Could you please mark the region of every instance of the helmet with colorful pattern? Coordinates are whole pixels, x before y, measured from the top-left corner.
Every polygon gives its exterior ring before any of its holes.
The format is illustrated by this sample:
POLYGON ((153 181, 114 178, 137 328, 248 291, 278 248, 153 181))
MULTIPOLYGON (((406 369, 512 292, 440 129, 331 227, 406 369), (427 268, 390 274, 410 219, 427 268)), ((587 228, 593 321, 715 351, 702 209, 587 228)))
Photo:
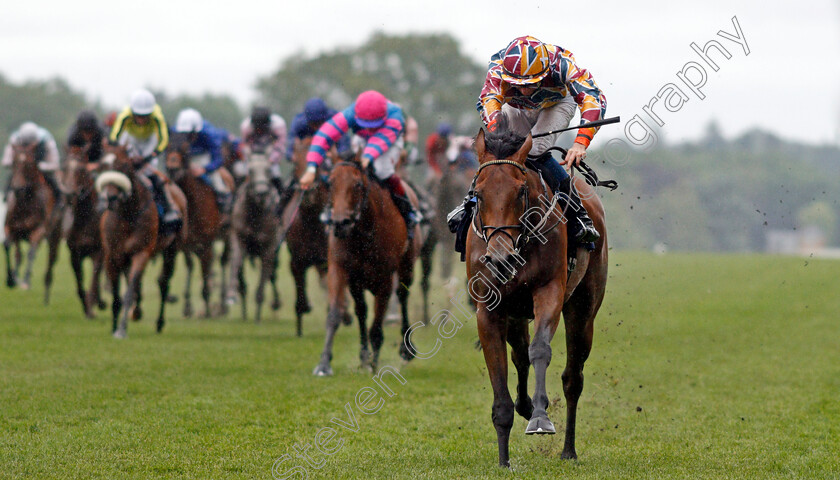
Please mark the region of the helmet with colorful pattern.
POLYGON ((505 82, 516 85, 526 85, 540 82, 549 73, 549 58, 547 48, 541 41, 531 36, 522 36, 513 40, 505 50, 502 62, 503 69, 502 78, 505 82))

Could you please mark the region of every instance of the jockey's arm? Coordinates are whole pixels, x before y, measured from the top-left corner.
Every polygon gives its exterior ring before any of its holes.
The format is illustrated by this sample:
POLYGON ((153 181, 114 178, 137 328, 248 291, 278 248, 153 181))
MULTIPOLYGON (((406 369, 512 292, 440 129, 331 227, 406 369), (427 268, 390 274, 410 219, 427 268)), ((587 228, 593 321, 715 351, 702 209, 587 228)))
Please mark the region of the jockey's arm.
POLYGON ((151 121, 155 124, 158 141, 154 153, 158 155, 165 151, 169 141, 168 132, 168 128, 162 112, 158 106, 155 106, 155 110, 153 111, 151 121))
POLYGON ((60 166, 59 153, 55 140, 51 138, 44 139, 45 145, 45 156, 38 166, 41 171, 46 171, 46 172, 59 170, 60 166))
POLYGON ((13 148, 11 142, 5 146, 3 153, 2 160, 0 162, 0 166, 5 167, 11 167, 13 163, 13 148))

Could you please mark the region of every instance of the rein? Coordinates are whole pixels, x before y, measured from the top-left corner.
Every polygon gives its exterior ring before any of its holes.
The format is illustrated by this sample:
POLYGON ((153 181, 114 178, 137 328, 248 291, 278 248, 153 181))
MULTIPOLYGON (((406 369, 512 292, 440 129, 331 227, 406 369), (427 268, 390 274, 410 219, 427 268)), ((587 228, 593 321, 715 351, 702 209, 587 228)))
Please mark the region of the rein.
MULTIPOLYGON (((365 204, 367 204, 369 187, 365 182, 363 192, 363 196, 354 209, 349 218, 351 225, 356 223, 361 216, 361 211, 365 204)), ((332 171, 342 166, 349 166, 358 170, 364 178, 367 174, 359 163, 348 161, 340 161, 333 165, 332 171)), ((334 223, 331 217, 329 221, 330 224, 334 223)))
MULTIPOLYGON (((524 227, 521 223, 514 225, 505 225, 497 226, 485 225, 481 217, 480 209, 477 209, 475 214, 471 223, 474 233, 486 243, 489 243, 492 236, 498 233, 502 233, 509 238, 516 254, 518 254, 520 249, 529 241, 531 235, 524 233, 524 227), (515 239, 506 229, 520 230, 520 232, 515 239), (478 225, 475 224, 477 219, 478 225), (485 232, 489 230, 489 234, 485 232)), ((480 165, 475 174, 471 183, 468 195, 471 197, 474 196, 475 185, 478 177, 482 170, 489 166, 510 165, 517 167, 527 178, 527 168, 519 163, 508 160, 493 160, 480 165)), ((530 202, 529 191, 526 182, 525 191, 525 213, 530 209, 530 202)), ((541 178, 544 190, 545 185, 541 178)))

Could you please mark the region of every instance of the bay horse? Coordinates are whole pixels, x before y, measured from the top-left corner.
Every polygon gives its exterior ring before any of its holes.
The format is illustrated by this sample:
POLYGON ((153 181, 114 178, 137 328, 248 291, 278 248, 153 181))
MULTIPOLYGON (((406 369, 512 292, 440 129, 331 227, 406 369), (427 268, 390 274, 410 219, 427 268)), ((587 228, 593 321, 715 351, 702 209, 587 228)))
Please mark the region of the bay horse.
POLYGON ((590 253, 583 247, 570 246, 563 214, 566 202, 554 197, 539 175, 524 166, 532 144, 530 135, 524 140, 508 130, 503 121, 494 133, 480 131, 475 139, 480 166, 475 176, 473 192, 478 201, 466 243, 467 267, 471 295, 477 304, 477 321, 479 337, 493 390, 492 420, 496 430, 500 465, 509 466, 509 438, 515 411, 529 421, 525 434, 555 434, 555 429, 547 414, 549 398, 546 392, 546 371, 552 356, 550 343, 558 326, 562 311, 566 340, 566 367, 562 374, 563 389, 567 405, 565 440, 561 458, 576 459, 575 428, 577 405, 583 386, 583 368, 591 350, 594 320, 603 299, 607 277, 607 240, 603 206, 591 187, 578 177, 575 184, 594 223, 601 236, 590 253), (511 400, 507 380, 508 365, 506 343, 512 347, 511 359, 518 374, 516 402, 511 400), (533 401, 528 395, 528 377, 531 364, 536 378, 533 401), (570 274, 567 252, 577 262, 570 274), (529 334, 529 319, 534 319, 533 338, 529 334))
MULTIPOLYGON (((297 210, 288 214, 291 219, 285 238, 290 257, 290 269, 295 282, 296 294, 295 311, 297 319, 296 327, 297 337, 302 335, 302 315, 311 311, 311 305, 307 295, 305 277, 306 271, 313 266, 318 272, 322 285, 326 282, 327 269, 328 239, 327 231, 320 219, 320 214, 328 204, 329 196, 329 187, 322 177, 326 172, 320 168, 315 183, 311 188, 305 191, 297 190, 289 202, 290 207, 297 210)), ((302 176, 307 166, 306 157, 312 138, 308 137, 302 140, 295 139, 292 159, 294 166, 294 179, 302 176)))
MULTIPOLYGON (((390 297, 393 291, 392 276, 397 272, 400 284, 396 291, 401 307, 403 337, 408 330, 408 297, 413 278, 414 261, 421 247, 421 235, 417 226, 413 241, 409 241, 405 223, 386 189, 370 177, 360 165, 360 150, 356 158, 340 161, 334 165, 329 178, 332 227, 328 239, 328 274, 327 278, 329 303, 326 324, 326 339, 319 363, 313 371, 313 375, 324 376, 333 374, 331 366, 333 339, 340 322, 346 315, 346 290, 353 297, 360 333, 360 360, 363 367, 368 366, 375 372, 384 338, 382 325, 390 297), (364 295, 365 290, 371 291, 375 298, 373 323, 367 331, 367 307, 364 295), (368 348, 368 340, 372 348, 372 355, 368 348)), ((406 361, 413 359, 413 352, 401 341, 400 354, 406 361)))
MULTIPOLYGON (((219 238, 224 242, 224 248, 219 263, 221 270, 221 285, 220 296, 222 308, 225 309, 226 273, 229 257, 229 238, 230 216, 221 211, 216 200, 216 195, 211 186, 191 173, 189 134, 183 133, 172 133, 166 152, 166 167, 169 176, 181 190, 186 198, 190 221, 190 226, 185 240, 182 245, 187 272, 184 288, 184 299, 183 316, 190 317, 193 313, 191 298, 191 282, 194 265, 193 254, 199 259, 202 275, 202 298, 205 304, 204 316, 208 318, 211 314, 211 297, 213 273, 214 252, 214 241, 219 238)), ((220 172, 230 191, 234 190, 233 179, 223 167, 220 172)))
POLYGON ((111 169, 100 174, 95 183, 97 192, 107 200, 107 207, 100 220, 100 230, 104 256, 103 262, 113 293, 112 312, 113 316, 112 333, 115 338, 125 338, 127 334, 127 319, 139 320, 142 316, 140 304, 142 291, 141 282, 146 265, 156 254, 161 253, 163 257, 163 266, 158 281, 161 297, 160 308, 155 330, 160 334, 165 324, 164 316, 170 281, 174 271, 176 254, 187 235, 188 223, 186 198, 177 186, 167 181, 165 187, 173 200, 173 207, 180 212, 183 224, 178 232, 165 234, 159 231, 159 215, 151 193, 136 172, 125 146, 109 147, 103 162, 111 165, 111 169), (127 287, 124 296, 120 297, 120 278, 125 276, 127 287))
POLYGON ((56 261, 61 232, 59 227, 60 219, 57 208, 58 201, 39 168, 36 158, 37 145, 23 146, 13 145, 13 161, 4 229, 5 237, 4 244, 7 266, 7 287, 12 288, 18 285, 25 290, 29 289, 34 259, 41 241, 47 238, 49 246, 49 257, 45 283, 44 304, 49 303, 49 293, 52 281, 52 267, 56 261), (19 279, 18 275, 22 262, 21 241, 27 241, 30 246, 27 256, 27 262, 23 280, 19 279), (11 264, 11 247, 15 246, 15 266, 11 264))
POLYGON ((280 199, 277 190, 270 182, 270 165, 266 154, 252 153, 248 159, 248 176, 242 185, 238 188, 232 211, 230 239, 231 251, 231 264, 227 298, 228 303, 234 303, 238 291, 241 304, 242 319, 247 321, 247 289, 243 265, 245 257, 261 259, 260 276, 255 297, 257 308, 255 322, 260 323, 266 281, 271 283, 273 296, 272 310, 280 309, 279 293, 276 284, 276 270, 279 246, 279 237, 280 221, 277 212, 280 199))
POLYGON ((97 209, 98 196, 95 188, 93 175, 85 152, 80 147, 71 147, 62 167, 62 178, 59 184, 64 196, 70 223, 64 234, 70 254, 71 265, 73 269, 76 283, 76 292, 81 302, 84 313, 88 318, 94 318, 94 304, 100 309, 107 308, 100 295, 100 279, 102 267, 102 247, 99 226, 101 214, 97 209), (84 286, 83 260, 90 257, 93 265, 90 287, 86 292, 84 286))
POLYGON ((428 184, 428 188, 434 201, 437 212, 443 213, 435 216, 432 220, 432 226, 442 247, 439 260, 441 269, 440 274, 441 278, 447 281, 452 277, 452 272, 454 244, 454 237, 450 234, 445 213, 450 211, 462 203, 464 194, 469 188, 471 179, 476 169, 468 167, 464 168, 456 162, 448 163, 442 166, 444 173, 440 178, 432 177, 428 184))

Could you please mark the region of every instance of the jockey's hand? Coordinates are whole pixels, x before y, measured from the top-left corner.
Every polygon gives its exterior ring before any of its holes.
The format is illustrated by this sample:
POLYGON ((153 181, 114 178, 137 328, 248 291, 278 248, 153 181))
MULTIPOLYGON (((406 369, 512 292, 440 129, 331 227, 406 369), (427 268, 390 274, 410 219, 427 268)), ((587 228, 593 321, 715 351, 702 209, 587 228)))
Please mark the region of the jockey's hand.
POLYGON ((316 175, 317 170, 315 167, 309 166, 303 175, 299 180, 299 183, 302 190, 308 190, 314 182, 316 175))
POLYGON ((370 159, 368 157, 362 156, 361 161, 361 165, 364 171, 365 170, 368 168, 368 167, 370 163, 370 159))
POLYGON ((581 161, 585 159, 586 155, 586 149, 587 147, 582 144, 578 143, 574 143, 572 147, 568 150, 563 161, 558 162, 563 165, 569 165, 571 169, 580 164, 581 161))
POLYGON ((192 166, 191 165, 190 170, 193 176, 198 177, 206 173, 206 169, 202 167, 198 166, 192 166))

